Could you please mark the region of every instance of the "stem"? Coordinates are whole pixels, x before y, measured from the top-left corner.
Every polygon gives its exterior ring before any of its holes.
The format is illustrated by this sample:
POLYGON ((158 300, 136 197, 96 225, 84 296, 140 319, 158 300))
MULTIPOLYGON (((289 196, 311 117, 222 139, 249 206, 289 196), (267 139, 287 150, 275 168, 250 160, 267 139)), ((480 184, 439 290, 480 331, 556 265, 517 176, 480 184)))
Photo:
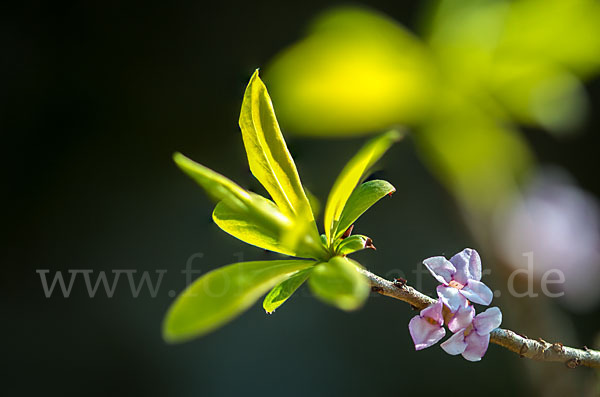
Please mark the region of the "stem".
MULTIPOLYGON (((497 328, 491 332, 490 342, 501 346, 523 357, 537 361, 556 362, 564 363, 569 368, 574 368, 581 366, 600 368, 600 352, 586 347, 579 349, 564 346, 560 343, 550 343, 541 339, 533 340, 507 329, 497 328)), ((436 302, 437 301, 411 287, 404 282, 394 282, 387 280, 364 269, 359 269, 369 280, 372 290, 382 295, 401 300, 420 310, 436 302)))

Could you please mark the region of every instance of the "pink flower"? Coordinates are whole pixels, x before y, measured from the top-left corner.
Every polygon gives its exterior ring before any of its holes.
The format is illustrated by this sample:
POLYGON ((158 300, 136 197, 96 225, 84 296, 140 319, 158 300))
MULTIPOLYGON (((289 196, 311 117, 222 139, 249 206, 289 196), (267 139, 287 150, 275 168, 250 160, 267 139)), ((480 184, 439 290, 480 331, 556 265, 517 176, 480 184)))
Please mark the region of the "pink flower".
POLYGON ((443 305, 441 301, 437 301, 437 302, 422 310, 419 315, 413 317, 409 323, 409 331, 415 346, 415 350, 422 350, 435 344, 445 336, 446 332, 442 325, 444 321, 442 312, 443 308, 443 305))
POLYGON ((468 305, 460 308, 455 315, 455 318, 459 317, 461 321, 458 321, 450 328, 450 321, 448 325, 450 329, 466 324, 470 316, 472 320, 465 328, 458 329, 450 338, 441 344, 442 349, 449 354, 454 355, 462 354, 464 358, 470 361, 480 361, 486 352, 489 344, 490 336, 491 331, 500 326, 502 319, 502 314, 499 308, 495 307, 490 308, 479 314, 473 318, 474 310, 472 306, 468 305))
POLYGON ((438 256, 426 259, 423 263, 431 273, 442 285, 437 287, 437 292, 440 299, 454 314, 459 308, 468 306, 468 301, 484 305, 488 305, 492 302, 493 295, 492 291, 481 281, 481 261, 479 255, 475 250, 468 248, 455 255, 449 260, 442 256, 438 256))
POLYGON ((468 303, 464 306, 459 307, 457 311, 447 320, 447 325, 450 331, 454 333, 462 329, 465 329, 471 325, 475 316, 475 308, 467 302, 468 303))

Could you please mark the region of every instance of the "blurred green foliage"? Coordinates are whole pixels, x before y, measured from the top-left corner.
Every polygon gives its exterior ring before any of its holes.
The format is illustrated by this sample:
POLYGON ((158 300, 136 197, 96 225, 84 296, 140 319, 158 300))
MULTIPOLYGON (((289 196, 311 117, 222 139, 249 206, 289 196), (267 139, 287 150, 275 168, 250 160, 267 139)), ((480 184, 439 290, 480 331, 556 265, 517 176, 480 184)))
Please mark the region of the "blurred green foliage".
POLYGON ((290 130, 307 135, 356 134, 383 129, 393 124, 402 123, 412 124, 421 119, 432 95, 434 70, 425 48, 414 36, 390 19, 382 15, 357 8, 346 8, 329 12, 316 19, 309 29, 308 37, 276 57, 267 70, 267 81, 276 104, 279 117, 290 130))
POLYGON ((514 188, 536 161, 517 128, 518 124, 542 128, 557 134, 574 132, 585 114, 587 101, 582 83, 600 71, 600 3, 593 0, 527 0, 514 2, 499 0, 448 0, 434 3, 426 10, 420 39, 386 16, 371 10, 354 7, 341 7, 324 13, 313 21, 305 38, 277 55, 267 69, 266 75, 283 126, 293 133, 309 136, 344 136, 371 133, 398 123, 414 127, 414 137, 422 157, 438 177, 452 190, 465 206, 478 212, 487 210, 514 188))

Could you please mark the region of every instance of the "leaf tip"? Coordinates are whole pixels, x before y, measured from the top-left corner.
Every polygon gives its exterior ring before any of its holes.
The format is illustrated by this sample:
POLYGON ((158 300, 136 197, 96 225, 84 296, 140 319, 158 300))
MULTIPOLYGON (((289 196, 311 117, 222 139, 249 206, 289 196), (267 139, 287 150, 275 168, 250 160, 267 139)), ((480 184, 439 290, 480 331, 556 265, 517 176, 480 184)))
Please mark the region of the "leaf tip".
POLYGON ((171 320, 171 315, 169 311, 165 317, 162 327, 162 337, 164 341, 168 344, 176 344, 182 341, 177 333, 172 329, 171 320))
POLYGON ((174 162, 179 163, 183 158, 187 158, 180 152, 177 151, 172 154, 172 158, 174 162))
POLYGON ((178 303, 180 303, 182 297, 184 297, 186 292, 185 291, 179 295, 171 305, 164 317, 161 331, 162 337, 165 342, 170 345, 180 344, 191 340, 200 336, 204 335, 207 331, 191 331, 182 320, 181 312, 178 303))
POLYGON ((383 134, 387 137, 387 138, 394 142, 397 142, 404 138, 405 134, 407 133, 403 130, 398 128, 395 128, 390 130, 383 134))
POLYGON ((269 298, 269 294, 268 294, 263 302, 263 308, 266 314, 270 315, 271 314, 275 311, 275 308, 272 308, 272 303, 270 299, 269 298))
POLYGON ((263 84, 261 79, 259 75, 260 69, 261 68, 256 68, 252 75, 248 84, 248 87, 252 87, 255 83, 258 83, 263 84))
POLYGON ((172 156, 172 158, 175 163, 180 169, 184 170, 188 169, 190 165, 193 161, 189 158, 180 152, 174 152, 172 156))

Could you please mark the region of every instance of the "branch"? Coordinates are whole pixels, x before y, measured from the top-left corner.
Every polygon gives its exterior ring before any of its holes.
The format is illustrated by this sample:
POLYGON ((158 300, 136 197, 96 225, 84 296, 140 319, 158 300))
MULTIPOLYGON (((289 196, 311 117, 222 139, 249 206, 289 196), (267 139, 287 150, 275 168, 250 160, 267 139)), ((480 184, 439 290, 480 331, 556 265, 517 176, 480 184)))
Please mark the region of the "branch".
MULTIPOLYGON (((501 346, 523 357, 538 361, 555 362, 562 362, 569 368, 574 368, 581 366, 600 368, 600 352, 586 348, 578 349, 564 346, 560 343, 550 343, 541 339, 533 340, 506 329, 498 328, 491 332, 490 342, 501 346)), ((373 291, 408 303, 415 308, 421 310, 437 301, 409 286, 404 282, 391 282, 364 269, 360 269, 361 273, 365 275, 369 280, 373 291)))

